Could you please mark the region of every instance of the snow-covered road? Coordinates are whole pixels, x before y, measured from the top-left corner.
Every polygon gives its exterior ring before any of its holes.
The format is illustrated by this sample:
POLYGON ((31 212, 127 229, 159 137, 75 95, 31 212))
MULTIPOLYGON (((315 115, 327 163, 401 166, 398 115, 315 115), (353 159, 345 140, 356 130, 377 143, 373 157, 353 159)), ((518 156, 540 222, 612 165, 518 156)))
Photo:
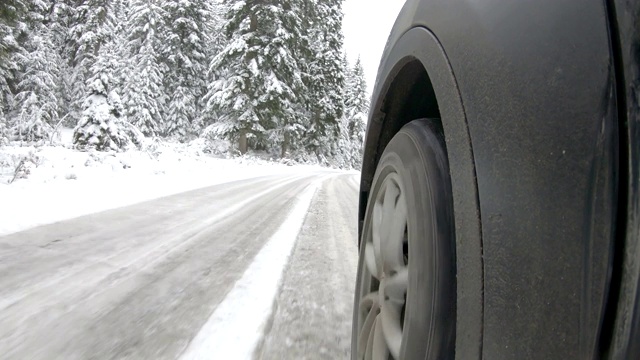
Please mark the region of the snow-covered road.
POLYGON ((39 227, 0 237, 0 353, 3 359, 160 359, 194 358, 329 359, 348 358, 353 291, 356 267, 357 175, 322 171, 308 172, 298 174, 274 175, 226 183, 39 227), (225 346, 211 346, 217 342, 225 346))

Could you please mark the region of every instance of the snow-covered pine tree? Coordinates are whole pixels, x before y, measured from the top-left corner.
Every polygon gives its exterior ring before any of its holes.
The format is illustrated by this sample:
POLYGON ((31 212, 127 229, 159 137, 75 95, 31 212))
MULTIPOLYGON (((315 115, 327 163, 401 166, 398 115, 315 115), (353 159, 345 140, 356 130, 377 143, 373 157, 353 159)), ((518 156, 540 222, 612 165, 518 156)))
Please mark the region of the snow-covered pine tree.
POLYGON ((75 126, 79 117, 79 108, 73 114, 71 109, 72 95, 74 88, 74 55, 77 48, 75 40, 72 40, 70 30, 73 23, 75 11, 75 0, 60 0, 51 3, 50 11, 48 11, 48 22, 47 26, 52 35, 52 41, 56 50, 56 55, 60 60, 58 67, 60 73, 58 91, 57 95, 59 112, 63 125, 68 126, 75 126))
POLYGON ((309 112, 310 125, 305 134, 305 141, 307 149, 319 156, 333 156, 339 138, 340 122, 344 111, 343 104, 344 74, 345 70, 342 63, 343 40, 342 25, 342 0, 326 0, 319 2, 310 2, 316 8, 311 13, 312 56, 308 61, 308 72, 306 80, 310 93, 307 108, 309 112))
POLYGON ((89 71, 90 76, 89 83, 93 83, 97 79, 107 78, 111 89, 117 93, 121 93, 124 86, 126 71, 128 66, 126 53, 124 31, 121 24, 116 23, 114 32, 110 38, 100 48, 93 64, 91 64, 89 71))
POLYGON ((0 3, 0 64, 6 63, 10 58, 12 53, 16 51, 17 44, 14 37, 14 29, 23 17, 27 10, 27 0, 5 0, 0 3))
POLYGON ((205 87, 203 95, 198 101, 199 112, 194 120, 193 127, 195 132, 200 135, 205 135, 213 121, 219 117, 215 114, 208 105, 208 100, 207 95, 210 84, 217 79, 216 74, 209 69, 212 59, 222 52, 227 43, 227 37, 225 33, 226 23, 226 18, 228 11, 228 2, 216 1, 214 2, 207 2, 210 13, 209 30, 209 34, 205 48, 205 54, 206 64, 204 73, 205 87))
POLYGON ((126 53, 128 57, 128 64, 124 86, 123 102, 129 121, 141 130, 145 136, 156 136, 162 128, 162 120, 165 113, 165 106, 167 96, 163 87, 163 78, 167 68, 159 61, 160 55, 158 49, 161 45, 162 40, 158 30, 165 17, 164 11, 159 5, 157 0, 132 0, 125 29, 127 35, 126 53))
POLYGON ((67 8, 69 20, 69 47, 68 51, 71 58, 69 70, 70 72, 68 82, 72 87, 69 91, 70 103, 70 118, 77 120, 80 115, 87 92, 86 86, 90 83, 95 76, 91 71, 93 65, 96 61, 101 48, 105 44, 110 41, 115 29, 114 6, 113 0, 67 0, 69 3, 67 8))
POLYGON ((59 68, 60 60, 53 42, 53 34, 45 24, 45 17, 48 9, 44 1, 32 1, 27 16, 27 26, 19 37, 23 51, 17 53, 14 57, 19 69, 19 74, 15 97, 16 109, 10 136, 16 140, 33 141, 48 139, 58 119, 58 104, 59 68))
POLYGON ((111 10, 112 14, 113 24, 108 24, 110 29, 109 36, 100 47, 95 57, 95 61, 90 65, 89 72, 90 76, 89 83, 93 83, 97 79, 99 79, 106 75, 109 80, 110 87, 117 92, 122 91, 127 63, 126 61, 127 57, 125 45, 126 41, 125 31, 124 27, 126 19, 126 6, 128 6, 128 0, 112 0, 111 10))
POLYGON ((0 139, 8 136, 7 118, 5 118, 5 114, 12 109, 13 97, 12 85, 17 65, 14 60, 14 55, 22 50, 15 39, 16 29, 24 28, 23 20, 27 10, 27 0, 4 0, 0 2, 0 139))
POLYGON ((205 75, 207 67, 207 45, 210 41, 212 15, 210 0, 161 0, 160 5, 164 11, 163 31, 161 35, 163 39, 162 46, 159 51, 167 72, 164 77, 164 89, 168 97, 163 131, 163 135, 176 135, 184 138, 187 134, 198 132, 196 119, 201 111, 199 107, 200 100, 206 91, 206 79, 205 75))
POLYGON ((207 2, 207 6, 210 16, 208 27, 211 32, 207 38, 208 40, 206 49, 209 60, 222 51, 227 42, 227 38, 225 32, 226 23, 225 19, 229 10, 229 3, 224 1, 213 1, 207 2))
POLYGON ((106 75, 101 78, 95 80, 89 86, 89 96, 85 99, 83 115, 78 124, 74 130, 73 141, 76 146, 81 149, 94 149, 102 151, 112 150, 117 151, 126 148, 129 144, 138 142, 139 138, 138 132, 135 128, 130 126, 123 118, 123 108, 117 92, 108 90, 109 82, 106 75))
POLYGON ((347 73, 347 78, 345 90, 345 110, 342 131, 342 137, 345 143, 346 158, 351 167, 359 169, 362 161, 362 150, 364 139, 366 125, 369 109, 369 102, 364 71, 359 57, 354 66, 347 73))
POLYGON ((298 96, 304 88, 300 66, 301 58, 297 56, 298 45, 303 35, 300 27, 302 23, 300 7, 300 1, 290 0, 249 0, 245 1, 225 0, 228 6, 226 34, 228 38, 228 43, 221 53, 212 60, 210 70, 215 76, 215 80, 209 85, 207 109, 208 113, 216 113, 219 117, 212 126, 215 131, 237 142, 240 152, 245 153, 249 147, 273 150, 278 147, 282 156, 295 144, 303 131, 301 105, 298 96))

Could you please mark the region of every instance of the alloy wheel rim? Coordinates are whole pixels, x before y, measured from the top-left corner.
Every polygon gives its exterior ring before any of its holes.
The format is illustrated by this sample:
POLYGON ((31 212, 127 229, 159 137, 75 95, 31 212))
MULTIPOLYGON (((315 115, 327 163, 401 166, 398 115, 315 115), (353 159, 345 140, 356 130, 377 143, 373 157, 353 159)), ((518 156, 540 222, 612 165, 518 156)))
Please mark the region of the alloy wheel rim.
POLYGON ((364 263, 360 280, 361 284, 359 310, 358 359, 399 359, 404 331, 404 315, 406 308, 406 296, 409 283, 407 217, 407 205, 404 191, 397 173, 389 173, 376 196, 370 220, 370 224, 363 249, 364 263))

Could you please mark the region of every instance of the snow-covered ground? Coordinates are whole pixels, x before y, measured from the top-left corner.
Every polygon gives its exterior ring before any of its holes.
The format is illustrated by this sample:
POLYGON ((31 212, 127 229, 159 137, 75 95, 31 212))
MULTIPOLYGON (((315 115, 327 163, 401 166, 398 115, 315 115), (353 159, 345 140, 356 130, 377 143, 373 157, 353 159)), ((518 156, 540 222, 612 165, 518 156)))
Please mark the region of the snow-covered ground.
POLYGON ((0 146, 0 236, 36 226, 59 221, 216 184, 253 177, 298 172, 304 168, 310 170, 318 167, 310 165, 298 165, 292 166, 248 156, 231 159, 215 157, 203 152, 206 146, 200 138, 188 144, 149 141, 142 149, 117 153, 99 152, 81 152, 71 147, 71 129, 63 129, 53 145, 36 146, 0 146))

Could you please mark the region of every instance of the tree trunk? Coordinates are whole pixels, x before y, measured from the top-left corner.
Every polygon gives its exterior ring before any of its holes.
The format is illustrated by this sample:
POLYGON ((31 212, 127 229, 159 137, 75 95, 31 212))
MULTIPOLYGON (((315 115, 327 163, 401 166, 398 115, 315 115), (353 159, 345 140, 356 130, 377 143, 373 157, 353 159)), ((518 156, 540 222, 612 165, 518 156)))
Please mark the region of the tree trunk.
POLYGON ((248 151, 247 138, 246 134, 246 130, 242 129, 244 130, 240 130, 239 143, 239 149, 242 155, 243 155, 248 151))
POLYGON ((257 29, 258 24, 257 22, 257 18, 256 14, 252 13, 249 17, 250 17, 250 26, 249 30, 254 33, 257 29))
POLYGON ((282 145, 281 154, 281 158, 284 158, 286 154, 289 144, 289 133, 285 131, 284 135, 284 139, 282 145))

